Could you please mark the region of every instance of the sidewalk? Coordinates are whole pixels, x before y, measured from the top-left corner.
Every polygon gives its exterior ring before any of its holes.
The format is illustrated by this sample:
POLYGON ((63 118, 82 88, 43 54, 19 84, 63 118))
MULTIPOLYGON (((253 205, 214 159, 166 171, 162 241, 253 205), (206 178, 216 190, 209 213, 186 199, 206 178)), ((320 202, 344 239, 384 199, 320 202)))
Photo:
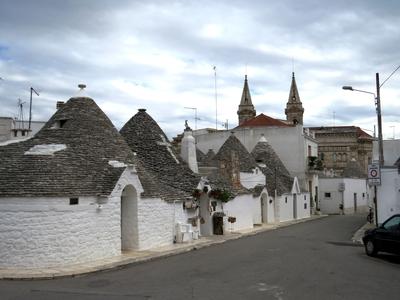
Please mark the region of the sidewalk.
POLYGON ((375 224, 367 222, 367 223, 362 226, 361 228, 356 231, 352 238, 353 243, 357 243, 363 245, 362 238, 363 237, 366 230, 371 229, 376 227, 375 224))
POLYGON ((17 280, 52 279, 63 277, 70 277, 123 267, 130 264, 147 262, 155 259, 179 254, 221 243, 231 240, 238 239, 247 236, 251 236, 263 232, 304 222, 306 222, 326 217, 326 215, 314 215, 309 218, 275 224, 265 224, 257 226, 251 229, 230 232, 224 235, 217 235, 206 237, 202 237, 189 243, 175 244, 167 246, 155 248, 144 251, 131 251, 122 253, 122 255, 106 259, 98 260, 88 263, 72 265, 68 266, 42 269, 0 269, 0 279, 17 280))

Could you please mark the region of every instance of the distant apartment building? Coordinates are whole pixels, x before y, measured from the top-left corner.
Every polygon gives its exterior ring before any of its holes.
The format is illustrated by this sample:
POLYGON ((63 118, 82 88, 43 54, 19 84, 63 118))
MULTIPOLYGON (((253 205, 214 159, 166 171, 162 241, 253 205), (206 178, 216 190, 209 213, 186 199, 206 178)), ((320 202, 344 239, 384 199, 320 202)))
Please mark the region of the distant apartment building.
POLYGON ((313 127, 307 128, 312 132, 313 132, 318 143, 318 155, 323 164, 324 168, 334 171, 337 175, 342 175, 347 163, 354 158, 360 165, 366 176, 368 168, 368 164, 372 162, 372 151, 374 138, 357 126, 333 126, 331 127, 313 127))

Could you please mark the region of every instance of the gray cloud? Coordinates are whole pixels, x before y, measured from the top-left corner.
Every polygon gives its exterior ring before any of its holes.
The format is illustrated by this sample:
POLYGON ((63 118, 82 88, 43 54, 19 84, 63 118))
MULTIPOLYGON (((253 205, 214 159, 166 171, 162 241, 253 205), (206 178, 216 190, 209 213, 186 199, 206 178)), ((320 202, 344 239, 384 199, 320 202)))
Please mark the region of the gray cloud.
MULTIPOLYGON (((232 125, 237 121, 236 111, 241 95, 246 63, 254 103, 258 113, 263 112, 272 116, 283 117, 290 84, 293 58, 297 81, 305 110, 305 123, 317 126, 329 123, 334 109, 337 124, 355 125, 374 120, 374 105, 360 106, 340 90, 343 84, 375 92, 375 73, 380 71, 382 81, 399 63, 400 29, 397 25, 400 5, 397 1, 325 1, 252 1, 248 3, 241 1, 125 1, 38 1, 3 0, 0 5, 0 76, 6 80, 0 82, 1 115, 12 116, 17 113, 17 98, 28 100, 30 85, 41 91, 40 97, 34 97, 34 118, 45 120, 53 114, 56 101, 68 99, 76 93, 79 81, 88 84, 88 92, 106 112, 117 127, 121 127, 140 107, 146 107, 151 114, 171 136, 181 131, 184 119, 191 115, 183 106, 196 106, 203 118, 198 126, 209 127, 215 126, 213 65, 217 65, 220 123, 227 118, 232 125)), ((396 99, 400 94, 400 73, 393 76, 382 89, 388 94, 383 103, 384 121, 397 122, 399 109, 396 99)))

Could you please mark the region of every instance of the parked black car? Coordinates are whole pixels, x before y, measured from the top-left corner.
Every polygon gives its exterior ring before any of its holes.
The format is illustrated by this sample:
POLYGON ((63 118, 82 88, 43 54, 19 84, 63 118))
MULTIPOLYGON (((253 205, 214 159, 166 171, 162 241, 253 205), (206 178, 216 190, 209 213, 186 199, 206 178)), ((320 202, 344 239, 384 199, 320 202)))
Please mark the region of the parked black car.
POLYGON ((375 256, 379 251, 392 253, 396 254, 400 254, 400 214, 396 214, 391 217, 385 221, 382 225, 374 229, 366 231, 363 238, 363 242, 365 247, 366 254, 370 256, 375 256))

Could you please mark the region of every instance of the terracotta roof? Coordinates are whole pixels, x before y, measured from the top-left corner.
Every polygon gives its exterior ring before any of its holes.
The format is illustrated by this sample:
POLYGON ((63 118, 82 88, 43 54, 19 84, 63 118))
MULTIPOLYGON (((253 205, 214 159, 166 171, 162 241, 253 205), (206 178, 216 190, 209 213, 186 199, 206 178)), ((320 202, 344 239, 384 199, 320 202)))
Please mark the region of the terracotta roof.
POLYGON ((328 131, 334 133, 346 132, 347 131, 351 132, 355 132, 357 136, 357 138, 362 139, 364 139, 373 140, 374 138, 359 127, 355 126, 323 126, 321 127, 309 127, 310 130, 318 132, 319 131, 328 131))
POLYGON ((167 137, 160 127, 144 109, 140 109, 138 113, 131 118, 123 127, 120 132, 127 142, 130 148, 135 152, 138 159, 143 165, 147 173, 151 174, 153 181, 156 181, 156 186, 148 187, 144 185, 145 190, 152 190, 163 199, 168 201, 177 200, 184 200, 192 195, 193 190, 196 189, 200 181, 200 176, 192 172, 185 162, 181 158, 171 146, 167 137))
POLYGON ((0 196, 66 196, 72 197, 90 195, 109 195, 125 168, 124 166, 114 167, 108 163, 113 160, 127 164, 135 164, 135 158, 129 147, 108 118, 92 99, 85 97, 72 98, 61 108, 57 111, 37 134, 29 140, 0 147, 0 196), (28 154, 40 149, 59 149, 51 154, 28 154))
POLYGON ((292 125, 289 125, 277 119, 268 116, 261 113, 261 114, 253 118, 243 122, 242 124, 237 127, 257 127, 261 126, 286 127, 292 127, 292 125))

